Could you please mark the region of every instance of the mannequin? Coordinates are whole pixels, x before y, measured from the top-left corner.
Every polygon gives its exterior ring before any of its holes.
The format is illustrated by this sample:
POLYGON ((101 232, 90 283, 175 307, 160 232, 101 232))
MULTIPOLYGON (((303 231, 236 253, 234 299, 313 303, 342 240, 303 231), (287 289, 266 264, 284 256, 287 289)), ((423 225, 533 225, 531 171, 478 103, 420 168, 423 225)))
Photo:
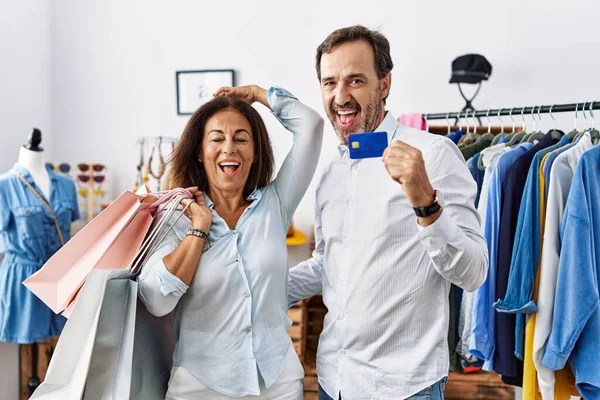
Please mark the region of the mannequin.
POLYGON ((28 143, 21 147, 17 163, 29 171, 37 187, 48 200, 50 196, 50 178, 47 170, 45 166, 46 158, 43 148, 39 146, 41 142, 41 131, 34 127, 28 138, 28 143))
POLYGON ((42 136, 40 130, 34 128, 29 135, 27 143, 21 147, 18 159, 12 170, 0 175, 0 253, 5 254, 0 264, 0 342, 7 342, 31 345, 31 372, 27 385, 30 395, 40 383, 37 374, 37 344, 59 336, 66 321, 64 317, 53 312, 21 283, 39 270, 42 266, 70 237, 71 222, 80 218, 77 202, 77 194, 74 182, 71 177, 55 173, 45 167, 45 153, 40 145, 42 136))

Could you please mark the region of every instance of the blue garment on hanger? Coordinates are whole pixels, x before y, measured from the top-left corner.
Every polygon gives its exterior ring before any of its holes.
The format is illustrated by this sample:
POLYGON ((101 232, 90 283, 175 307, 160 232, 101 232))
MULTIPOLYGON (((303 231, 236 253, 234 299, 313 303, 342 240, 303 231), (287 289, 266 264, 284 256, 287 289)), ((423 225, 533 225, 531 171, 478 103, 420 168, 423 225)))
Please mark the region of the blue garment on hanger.
POLYGON ((500 221, 500 207, 503 201, 502 183, 510 166, 524 154, 533 147, 533 143, 524 143, 501 155, 491 175, 486 212, 486 221, 484 233, 488 246, 489 263, 488 276, 483 285, 475 292, 473 302, 472 333, 473 333, 470 351, 475 357, 484 361, 483 369, 489 371, 495 370, 494 357, 496 343, 495 336, 495 313, 492 305, 496 298, 496 274, 499 225, 500 221))
MULTIPOLYGON (((502 183, 503 201, 501 206, 498 239, 496 281, 496 299, 504 299, 506 295, 509 281, 510 270, 521 202, 529 169, 536 153, 559 142, 550 135, 545 135, 540 141, 518 159, 508 170, 502 183)), ((515 315, 503 313, 496 313, 495 316, 497 328, 495 332, 496 337, 495 368, 496 372, 501 374, 505 383, 516 385, 522 385, 522 370, 523 364, 515 355, 515 342, 516 320, 515 315)))
MULTIPOLYGON (((27 344, 46 340, 59 335, 66 321, 63 316, 57 315, 22 284, 23 280, 39 270, 42 266, 61 246, 54 220, 49 212, 31 190, 12 172, 0 175, 0 252, 5 254, 0 266, 0 341, 27 344)), ((57 218, 65 242, 69 239, 71 222, 79 218, 76 189, 72 179, 59 175, 48 169, 50 180, 50 199, 45 199, 51 206, 57 218)), ((27 170, 17 164, 13 167, 44 197, 27 170)))
POLYGON ((460 138, 466 133, 461 130, 460 129, 450 133, 448 137, 457 145, 460 139, 460 138))
POLYGON ((539 167, 544 156, 569 143, 568 139, 565 134, 558 143, 537 152, 534 156, 528 172, 520 205, 509 274, 507 290, 504 299, 499 299, 494 305, 496 311, 504 313, 516 313, 515 330, 515 356, 522 361, 524 357, 525 318, 526 314, 537 312, 537 306, 533 300, 533 287, 539 261, 541 240, 540 223, 540 212, 539 167))
POLYGON ((477 185, 477 192, 475 202, 475 208, 478 207, 482 186, 485 173, 485 169, 481 170, 478 166, 478 161, 482 153, 477 153, 467 161, 467 166, 477 185))
POLYGON ((542 360, 543 364, 552 370, 562 369, 568 360, 576 378, 578 392, 586 399, 597 399, 600 392, 600 370, 598 366, 598 354, 600 354, 600 341, 598 337, 600 330, 600 234, 600 206, 600 146, 584 152, 575 170, 560 229, 561 248, 552 325, 545 352, 542 360))

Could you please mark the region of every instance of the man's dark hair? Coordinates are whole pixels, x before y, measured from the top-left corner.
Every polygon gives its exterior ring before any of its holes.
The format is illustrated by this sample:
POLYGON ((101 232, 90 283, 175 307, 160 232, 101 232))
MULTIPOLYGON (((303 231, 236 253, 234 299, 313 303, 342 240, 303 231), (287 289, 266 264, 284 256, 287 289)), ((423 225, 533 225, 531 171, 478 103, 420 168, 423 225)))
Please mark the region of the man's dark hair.
POLYGON ((390 44, 386 37, 378 31, 371 30, 360 25, 353 26, 339 29, 330 34, 317 48, 316 61, 316 71, 320 83, 321 80, 321 73, 320 68, 322 55, 332 52, 333 48, 344 43, 363 40, 368 42, 374 50, 375 68, 379 79, 384 78, 393 68, 393 63, 390 53, 390 44))

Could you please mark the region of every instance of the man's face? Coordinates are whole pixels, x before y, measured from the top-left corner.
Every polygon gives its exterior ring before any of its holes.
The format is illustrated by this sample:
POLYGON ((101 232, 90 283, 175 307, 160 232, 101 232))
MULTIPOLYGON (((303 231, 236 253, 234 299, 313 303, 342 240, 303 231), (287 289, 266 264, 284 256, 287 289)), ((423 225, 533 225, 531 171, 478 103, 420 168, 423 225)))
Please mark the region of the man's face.
POLYGON ((321 89, 325 110, 341 142, 347 144, 349 134, 374 131, 383 119, 385 114, 383 99, 388 95, 391 82, 391 75, 389 74, 380 80, 376 73, 373 49, 369 43, 363 40, 344 43, 333 48, 331 52, 321 56, 321 89))

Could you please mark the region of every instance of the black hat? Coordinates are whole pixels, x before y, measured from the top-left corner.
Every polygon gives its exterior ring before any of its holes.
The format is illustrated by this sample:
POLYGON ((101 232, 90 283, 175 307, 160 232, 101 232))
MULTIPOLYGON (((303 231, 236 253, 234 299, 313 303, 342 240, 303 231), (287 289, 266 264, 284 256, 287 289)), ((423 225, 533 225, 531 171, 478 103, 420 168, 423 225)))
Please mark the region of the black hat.
POLYGON ((452 63, 452 75, 449 83, 478 83, 483 80, 487 80, 491 74, 492 70, 492 66, 484 56, 477 54, 468 54, 457 57, 452 63))

